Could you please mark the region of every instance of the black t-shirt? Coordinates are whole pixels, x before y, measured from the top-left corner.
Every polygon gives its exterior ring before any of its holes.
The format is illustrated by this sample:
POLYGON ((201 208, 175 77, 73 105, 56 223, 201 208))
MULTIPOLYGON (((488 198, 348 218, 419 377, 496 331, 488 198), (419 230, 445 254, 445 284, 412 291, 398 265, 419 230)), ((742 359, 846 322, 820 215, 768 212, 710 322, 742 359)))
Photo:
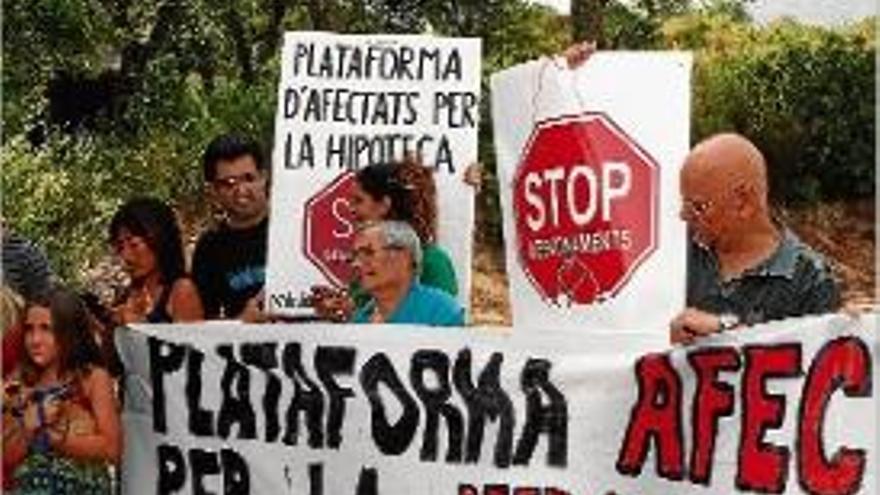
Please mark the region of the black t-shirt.
POLYGON ((248 229, 234 230, 225 225, 205 233, 199 239, 193 257, 193 277, 199 291, 207 319, 234 318, 240 314, 248 300, 258 294, 264 286, 267 244, 268 218, 256 226, 248 229))

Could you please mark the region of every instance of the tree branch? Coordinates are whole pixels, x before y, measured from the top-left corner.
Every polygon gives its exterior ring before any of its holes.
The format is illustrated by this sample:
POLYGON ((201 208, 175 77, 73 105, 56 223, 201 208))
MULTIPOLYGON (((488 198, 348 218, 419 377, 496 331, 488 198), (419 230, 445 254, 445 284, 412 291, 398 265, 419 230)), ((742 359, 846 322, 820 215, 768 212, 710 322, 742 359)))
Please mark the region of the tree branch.
POLYGON ((288 6, 288 2, 284 0, 269 0, 269 21, 265 30, 259 37, 262 42, 259 58, 260 64, 274 56, 280 44, 283 34, 283 21, 287 11, 288 6))
POLYGON ((238 12, 234 2, 225 9, 223 19, 229 31, 229 34, 234 44, 234 51, 237 62, 241 71, 242 80, 249 85, 253 83, 255 79, 254 67, 252 58, 253 54, 251 42, 248 38, 244 22, 238 12))

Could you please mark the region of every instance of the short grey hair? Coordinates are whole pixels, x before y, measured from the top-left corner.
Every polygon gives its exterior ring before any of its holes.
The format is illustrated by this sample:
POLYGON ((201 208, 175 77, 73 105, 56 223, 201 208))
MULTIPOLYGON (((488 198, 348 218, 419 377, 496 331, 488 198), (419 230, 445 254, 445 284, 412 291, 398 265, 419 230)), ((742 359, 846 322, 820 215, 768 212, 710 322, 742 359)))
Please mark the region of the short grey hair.
POLYGON ((391 220, 383 220, 385 221, 369 222, 362 225, 358 228, 358 233, 375 228, 382 234, 387 247, 399 248, 408 251, 412 257, 413 265, 413 273, 416 278, 420 277, 422 265, 422 251, 420 239, 411 225, 406 222, 391 220))

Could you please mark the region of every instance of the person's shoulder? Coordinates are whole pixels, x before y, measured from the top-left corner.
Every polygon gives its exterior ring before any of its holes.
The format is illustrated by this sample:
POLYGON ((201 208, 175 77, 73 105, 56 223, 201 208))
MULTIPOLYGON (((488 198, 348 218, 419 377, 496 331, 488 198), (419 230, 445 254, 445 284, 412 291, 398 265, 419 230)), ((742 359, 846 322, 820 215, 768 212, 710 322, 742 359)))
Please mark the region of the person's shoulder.
POLYGON ((447 292, 437 288, 420 284, 416 284, 413 290, 415 291, 420 304, 425 311, 433 314, 432 319, 435 323, 455 325, 459 325, 464 324, 463 309, 457 300, 447 292))
POLYGON ((824 256, 801 240, 791 232, 786 232, 785 243, 793 259, 794 266, 790 280, 798 294, 798 303, 803 313, 824 313, 838 309, 840 305, 840 289, 837 280, 824 256))
POLYGON ((193 294, 197 294, 198 289, 194 281, 190 277, 184 276, 179 278, 172 284, 170 296, 172 299, 193 294))
POLYGON ((788 229, 784 235, 787 248, 791 250, 796 260, 796 267, 798 270, 805 271, 818 275, 826 275, 830 276, 830 265, 826 258, 819 252, 801 239, 795 234, 788 229))
POLYGON ((253 245, 266 244, 268 240, 268 217, 258 224, 250 227, 240 228, 233 228, 224 222, 220 223, 205 231, 200 238, 197 245, 204 244, 216 250, 225 250, 231 246, 236 247, 240 247, 243 243, 253 245))
POLYGON ((433 243, 423 244, 423 256, 427 257, 429 256, 439 258, 449 258, 449 257, 446 251, 436 243, 432 242, 433 243))
POLYGON ((424 300, 436 301, 445 304, 452 304, 456 305, 458 304, 456 299, 448 293, 438 288, 420 283, 414 285, 413 290, 419 299, 424 300))
POLYGON ((441 248, 434 244, 426 244, 423 249, 422 272, 420 279, 422 283, 442 290, 454 296, 458 294, 458 284, 454 266, 448 254, 441 248))
POLYGON ((228 235, 228 229, 222 224, 218 224, 207 227, 199 236, 196 243, 197 248, 201 246, 211 246, 220 241, 228 235))
POLYGON ((224 224, 220 223, 209 227, 201 233, 196 242, 193 257, 194 272, 205 267, 199 266, 207 261, 215 259, 222 256, 225 251, 233 241, 229 229, 224 224))
POLYGON ((167 312, 173 321, 189 322, 202 320, 204 317, 204 309, 198 287, 194 281, 188 277, 183 276, 177 279, 171 286, 168 298, 167 312))
POLYGON ((451 258, 446 250, 435 243, 425 244, 423 248, 423 264, 439 264, 452 266, 451 258))
POLYGON ((89 391, 113 387, 114 381, 108 370, 105 367, 97 365, 91 365, 83 370, 80 380, 84 390, 89 391))

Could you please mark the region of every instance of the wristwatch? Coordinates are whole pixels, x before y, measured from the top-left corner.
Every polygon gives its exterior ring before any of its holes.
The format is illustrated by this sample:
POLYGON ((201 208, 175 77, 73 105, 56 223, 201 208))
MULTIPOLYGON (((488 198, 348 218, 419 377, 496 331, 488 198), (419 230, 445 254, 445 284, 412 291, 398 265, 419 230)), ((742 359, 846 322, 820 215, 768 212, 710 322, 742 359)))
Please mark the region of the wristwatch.
POLYGON ((719 322, 719 332, 723 332, 735 329, 740 323, 740 320, 738 316, 732 313, 724 313, 718 316, 719 322))

